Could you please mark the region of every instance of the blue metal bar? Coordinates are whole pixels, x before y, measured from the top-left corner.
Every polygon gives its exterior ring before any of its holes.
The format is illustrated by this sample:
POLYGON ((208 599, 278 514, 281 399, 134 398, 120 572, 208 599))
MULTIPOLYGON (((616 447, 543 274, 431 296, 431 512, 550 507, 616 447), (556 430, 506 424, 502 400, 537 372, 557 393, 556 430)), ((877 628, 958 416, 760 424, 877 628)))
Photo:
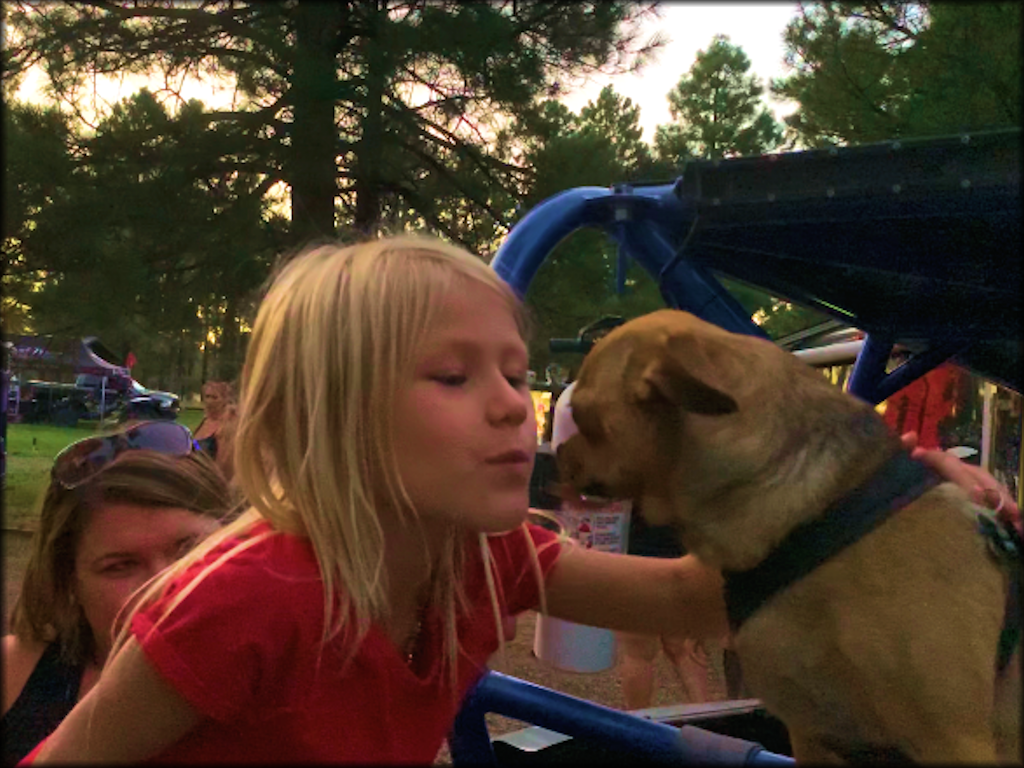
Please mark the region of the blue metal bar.
POLYGON ((673 193, 673 185, 659 185, 636 189, 622 188, 618 191, 600 187, 582 187, 568 190, 545 200, 536 206, 514 226, 491 263, 492 268, 507 282, 520 297, 524 297, 534 275, 550 252, 564 238, 577 229, 587 226, 603 229, 614 237, 620 223, 640 221, 657 226, 666 226, 685 218, 683 206, 673 193))
POLYGON ((706 763, 710 760, 755 765, 792 765, 791 759, 765 751, 754 743, 717 735, 692 726, 679 729, 586 701, 495 672, 487 672, 463 704, 449 743, 454 764, 494 765, 495 758, 486 729, 485 713, 492 712, 535 724, 572 737, 586 739, 603 746, 626 751, 649 760, 706 763))
POLYGON ((874 405, 879 403, 944 362, 967 346, 967 342, 956 340, 936 345, 912 357, 889 374, 885 374, 885 368, 892 351, 893 344, 890 339, 873 334, 867 334, 851 375, 849 387, 850 393, 874 405))
POLYGON ((850 377, 849 392, 872 404, 878 404, 882 399, 877 399, 878 385, 885 376, 885 368, 892 351, 893 343, 891 339, 877 334, 867 334, 864 339, 864 343, 855 363, 850 377))
POLYGON ((883 378, 876 386, 872 403, 877 404, 941 364, 966 347, 968 344, 959 340, 936 345, 925 351, 914 355, 901 365, 883 378))
MULTIPOLYGON (((751 320, 740 304, 732 297, 715 277, 702 266, 688 262, 683 258, 662 279, 662 294, 669 306, 687 311, 707 321, 733 332, 767 338, 765 332, 751 320)), ((633 222, 622 230, 623 243, 633 257, 652 275, 657 276, 675 255, 675 249, 662 234, 659 228, 642 222, 633 222)))
POLYGON ((552 249, 564 238, 580 227, 593 223, 589 204, 591 200, 606 197, 612 194, 609 189, 600 187, 582 187, 569 190, 549 198, 536 206, 520 221, 515 225, 499 249, 491 264, 492 268, 507 282, 520 297, 524 297, 534 275, 552 249))
MULTIPOLYGON (((548 254, 560 241, 580 227, 591 226, 602 228, 634 259, 656 278, 672 260, 676 250, 663 227, 671 223, 674 228, 694 215, 687 212, 672 191, 672 184, 636 189, 623 186, 611 190, 595 187, 584 187, 567 191, 546 200, 534 208, 513 229, 499 250, 491 266, 521 297, 525 295, 532 279, 548 254)), ((662 292, 670 306, 688 310, 708 321, 735 332, 766 337, 760 327, 753 323, 735 300, 707 270, 680 260, 664 278, 662 292)), ((620 262, 620 282, 623 270, 620 262)))
POLYGON ((485 718, 486 711, 474 698, 477 691, 473 691, 463 704, 457 716, 451 732, 448 737, 449 748, 454 765, 495 766, 496 761, 485 718))

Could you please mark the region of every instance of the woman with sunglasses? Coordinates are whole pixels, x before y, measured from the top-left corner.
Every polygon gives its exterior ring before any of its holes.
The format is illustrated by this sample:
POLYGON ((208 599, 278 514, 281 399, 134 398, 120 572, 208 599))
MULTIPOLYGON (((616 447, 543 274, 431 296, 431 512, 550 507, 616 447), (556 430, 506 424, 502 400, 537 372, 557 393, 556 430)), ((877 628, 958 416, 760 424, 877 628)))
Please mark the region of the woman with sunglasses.
POLYGON ((54 461, 50 483, 42 500, 39 526, 31 545, 32 551, 11 618, 12 633, 3 639, 4 678, 2 728, 4 765, 13 765, 54 729, 96 681, 110 648, 116 617, 133 592, 216 528, 233 506, 226 480, 209 457, 193 449, 193 438, 184 426, 167 422, 145 422, 113 435, 83 439, 66 448, 54 461))

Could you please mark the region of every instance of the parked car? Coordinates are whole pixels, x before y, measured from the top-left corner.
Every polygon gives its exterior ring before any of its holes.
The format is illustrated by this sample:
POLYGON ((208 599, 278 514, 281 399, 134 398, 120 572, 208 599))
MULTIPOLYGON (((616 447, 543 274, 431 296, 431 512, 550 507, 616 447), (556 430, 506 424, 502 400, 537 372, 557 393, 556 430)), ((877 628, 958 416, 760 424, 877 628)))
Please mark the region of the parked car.
POLYGON ((89 410, 89 405, 86 393, 78 389, 75 385, 33 380, 20 385, 18 389, 19 397, 17 412, 18 420, 28 423, 52 423, 64 426, 72 426, 81 418, 85 417, 89 410))
POLYGON ((177 395, 163 391, 152 390, 131 379, 131 389, 123 405, 125 419, 161 419, 172 420, 176 419, 180 411, 180 400, 177 395))

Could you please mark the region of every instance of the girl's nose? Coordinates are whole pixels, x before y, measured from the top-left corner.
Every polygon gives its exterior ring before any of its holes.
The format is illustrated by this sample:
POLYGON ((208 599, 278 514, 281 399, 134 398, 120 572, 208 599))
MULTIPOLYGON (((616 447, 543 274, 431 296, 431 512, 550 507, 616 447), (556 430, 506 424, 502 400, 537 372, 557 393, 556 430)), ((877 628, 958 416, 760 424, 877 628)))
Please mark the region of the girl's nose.
POLYGON ((503 377, 500 384, 491 398, 489 409, 490 420, 495 423, 509 423, 516 426, 521 425, 532 411, 526 402, 521 391, 507 381, 503 377))

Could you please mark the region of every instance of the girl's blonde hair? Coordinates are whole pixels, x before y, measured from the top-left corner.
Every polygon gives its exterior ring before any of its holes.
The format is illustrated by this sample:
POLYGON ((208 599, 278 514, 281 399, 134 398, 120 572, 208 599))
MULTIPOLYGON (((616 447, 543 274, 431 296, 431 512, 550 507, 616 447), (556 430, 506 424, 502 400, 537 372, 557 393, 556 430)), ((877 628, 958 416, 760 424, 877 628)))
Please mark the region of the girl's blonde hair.
POLYGON ((85 482, 72 489, 66 489, 58 482, 52 481, 41 498, 38 529, 33 536, 30 555, 19 594, 12 609, 11 629, 23 642, 58 642, 63 660, 74 665, 84 664, 93 658, 97 644, 94 634, 74 596, 75 562, 80 539, 89 522, 90 511, 110 503, 128 503, 147 508, 180 508, 221 521, 232 511, 234 499, 225 479, 209 457, 198 453, 177 457, 146 450, 132 450, 124 453, 85 482))
MULTIPOLYGON (((415 354, 449 291, 468 284, 492 290, 514 315, 525 339, 525 310, 510 289, 483 261, 461 249, 434 238, 406 235, 346 246, 325 245, 307 251, 286 264, 274 280, 259 309, 243 369, 240 410, 234 448, 235 480, 253 508, 159 578, 136 603, 143 606, 162 591, 164 584, 226 537, 246 530, 262 518, 274 529, 308 537, 316 554, 324 585, 324 641, 343 631, 354 630, 353 652, 372 622, 389 617, 382 527, 378 519, 379 508, 398 510, 409 525, 419 520, 400 477, 393 440, 394 397, 414 364, 415 354)), ((454 526, 433 578, 430 600, 444 609, 447 656, 454 676, 457 651, 455 617, 465 598, 460 581, 465 563, 466 535, 454 526)), ((500 620, 490 549, 483 534, 478 538, 501 640, 500 620)), ((167 614, 208 572, 257 539, 247 538, 203 570, 167 608, 167 614)), ((536 577, 542 579, 535 549, 530 549, 536 577)), ((119 642, 127 635, 127 620, 119 642)))

